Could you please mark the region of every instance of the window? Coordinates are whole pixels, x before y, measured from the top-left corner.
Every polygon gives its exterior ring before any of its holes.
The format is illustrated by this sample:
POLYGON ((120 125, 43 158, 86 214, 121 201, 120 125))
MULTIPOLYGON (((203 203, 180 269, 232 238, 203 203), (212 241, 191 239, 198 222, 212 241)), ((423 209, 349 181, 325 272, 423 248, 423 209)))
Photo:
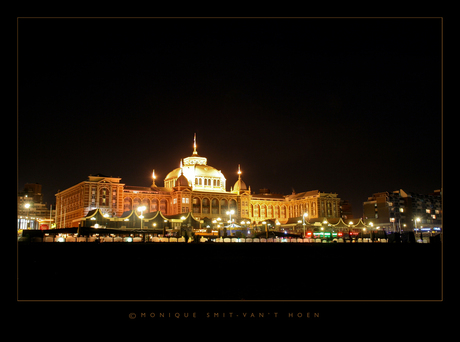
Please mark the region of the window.
POLYGON ((188 204, 189 202, 189 198, 187 198, 183 197, 182 200, 183 205, 184 204, 188 204))

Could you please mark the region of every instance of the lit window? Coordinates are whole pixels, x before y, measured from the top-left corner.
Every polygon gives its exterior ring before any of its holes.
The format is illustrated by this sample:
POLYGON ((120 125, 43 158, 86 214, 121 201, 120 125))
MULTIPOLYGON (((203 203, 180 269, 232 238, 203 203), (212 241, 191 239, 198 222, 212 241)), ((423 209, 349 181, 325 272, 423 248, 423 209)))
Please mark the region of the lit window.
POLYGON ((400 212, 404 212, 404 208, 400 208, 399 210, 400 212))

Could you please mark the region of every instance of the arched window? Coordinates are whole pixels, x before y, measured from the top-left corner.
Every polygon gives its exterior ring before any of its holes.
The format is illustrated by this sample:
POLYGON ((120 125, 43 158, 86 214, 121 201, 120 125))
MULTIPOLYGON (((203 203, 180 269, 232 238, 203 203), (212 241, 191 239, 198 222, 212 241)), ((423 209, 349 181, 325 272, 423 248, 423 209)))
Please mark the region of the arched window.
POLYGON ((219 214, 219 203, 218 199, 214 198, 213 200, 212 198, 212 214, 219 214))
POLYGON ((132 199, 128 197, 127 196, 124 200, 124 209, 122 210, 127 211, 131 211, 132 209, 132 199))
POLYGON ((150 212, 150 200, 148 198, 144 198, 142 201, 142 205, 146 207, 146 211, 144 212, 150 212))
POLYGON ((210 212, 210 200, 207 198, 203 198, 202 203, 202 213, 205 214, 209 214, 210 212))
POLYGON ((137 197, 133 199, 133 209, 136 210, 137 210, 137 207, 140 206, 141 201, 140 198, 137 197))
POLYGON ((104 187, 105 188, 101 188, 99 192, 99 206, 108 206, 109 200, 109 194, 108 189, 104 187))
POLYGON ((158 211, 158 200, 156 199, 152 199, 150 209, 151 212, 158 211))
POLYGON ((225 199, 221 199, 221 214, 225 214, 228 209, 228 201, 225 199))
POLYGON ((237 214, 237 204, 235 200, 233 199, 231 199, 229 203, 229 210, 234 210, 235 214, 237 214))
POLYGON ((262 218, 266 217, 266 204, 265 206, 264 204, 260 206, 260 215, 262 218))
POLYGON ((162 199, 160 202, 160 210, 163 214, 167 214, 168 212, 168 204, 166 199, 162 199))
POLYGON ((193 213, 200 213, 201 211, 201 202, 199 198, 195 197, 192 200, 192 207, 193 213))

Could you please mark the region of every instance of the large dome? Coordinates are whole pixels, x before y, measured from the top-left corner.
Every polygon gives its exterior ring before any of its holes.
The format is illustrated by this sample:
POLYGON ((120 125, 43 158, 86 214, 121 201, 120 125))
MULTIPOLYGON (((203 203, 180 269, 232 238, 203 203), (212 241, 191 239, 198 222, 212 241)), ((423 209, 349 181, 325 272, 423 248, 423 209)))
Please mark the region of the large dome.
POLYGON ((196 165, 192 166, 185 166, 177 168, 167 174, 165 181, 178 178, 182 169, 189 181, 194 181, 194 178, 190 180, 188 176, 192 170, 195 177, 214 177, 219 178, 223 177, 222 172, 209 165, 196 165))
POLYGON ((185 176, 193 190, 201 191, 224 192, 226 187, 226 179, 221 171, 211 166, 207 165, 207 158, 199 156, 196 150, 196 140, 194 143, 194 150, 192 156, 187 157, 181 160, 180 167, 175 169, 168 173, 164 180, 165 187, 170 188, 174 187, 178 179, 181 174, 185 176))

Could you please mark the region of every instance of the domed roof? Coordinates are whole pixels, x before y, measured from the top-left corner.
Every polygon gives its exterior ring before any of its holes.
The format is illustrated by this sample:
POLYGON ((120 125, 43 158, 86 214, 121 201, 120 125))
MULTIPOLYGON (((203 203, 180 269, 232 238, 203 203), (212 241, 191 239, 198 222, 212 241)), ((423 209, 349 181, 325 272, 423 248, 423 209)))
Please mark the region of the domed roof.
POLYGON ((176 182, 176 186, 187 186, 188 188, 189 184, 189 183, 186 177, 182 174, 181 174, 177 180, 176 182))
MULTIPOLYGON (((193 170, 196 177, 223 177, 223 176, 222 172, 209 165, 196 165, 192 166, 185 166, 182 168, 187 174, 189 173, 189 169, 193 170)), ((178 178, 181 171, 181 168, 177 168, 175 169, 166 175, 165 180, 175 179, 178 178)))
POLYGON ((218 170, 211 166, 207 165, 196 165, 195 168, 195 175, 198 176, 220 177, 224 176, 223 175, 222 172, 218 170))
POLYGON ((233 189, 235 191, 247 190, 247 187, 245 183, 240 179, 238 179, 235 183, 233 189))

